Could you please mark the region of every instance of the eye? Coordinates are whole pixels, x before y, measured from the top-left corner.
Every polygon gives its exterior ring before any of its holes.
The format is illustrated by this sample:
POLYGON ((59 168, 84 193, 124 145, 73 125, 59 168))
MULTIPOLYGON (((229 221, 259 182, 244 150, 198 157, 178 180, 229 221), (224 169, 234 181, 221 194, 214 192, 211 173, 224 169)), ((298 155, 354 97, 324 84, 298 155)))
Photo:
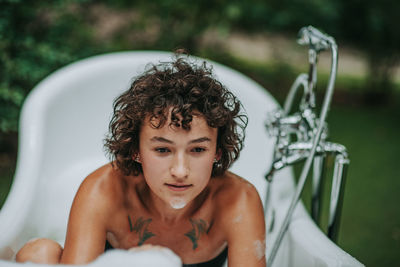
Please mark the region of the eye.
POLYGON ((169 149, 164 147, 159 147, 161 148, 155 148, 155 151, 162 154, 170 152, 170 150, 169 149))
POLYGON ((206 150, 205 148, 200 147, 196 147, 191 150, 191 151, 196 153, 200 153, 206 150))

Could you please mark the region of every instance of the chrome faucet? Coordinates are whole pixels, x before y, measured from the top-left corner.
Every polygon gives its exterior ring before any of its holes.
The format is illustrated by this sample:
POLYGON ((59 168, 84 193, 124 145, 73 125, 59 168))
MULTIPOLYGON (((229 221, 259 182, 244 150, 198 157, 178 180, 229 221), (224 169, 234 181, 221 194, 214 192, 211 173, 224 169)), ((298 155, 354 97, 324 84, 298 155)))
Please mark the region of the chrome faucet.
POLYGON ((328 237, 335 241, 337 240, 344 188, 344 182, 349 162, 347 151, 343 145, 327 141, 328 137, 328 127, 326 119, 333 92, 337 69, 337 47, 334 39, 311 26, 300 29, 298 43, 308 46, 309 71, 298 76, 289 91, 282 110, 277 110, 268 114, 266 125, 267 131, 276 141, 272 165, 265 177, 269 182, 266 199, 268 203, 271 184, 276 171, 293 164, 305 161, 294 195, 268 260, 268 266, 271 265, 284 235, 289 225, 291 217, 302 193, 306 179, 313 164, 311 216, 320 225, 320 218, 322 191, 321 186, 324 179, 325 162, 326 156, 335 156, 335 162, 331 193, 328 224, 328 237), (325 95, 319 117, 316 110, 316 99, 314 90, 317 79, 317 65, 319 53, 326 50, 331 50, 331 70, 325 95), (302 86, 303 92, 297 112, 291 112, 296 94, 302 86))

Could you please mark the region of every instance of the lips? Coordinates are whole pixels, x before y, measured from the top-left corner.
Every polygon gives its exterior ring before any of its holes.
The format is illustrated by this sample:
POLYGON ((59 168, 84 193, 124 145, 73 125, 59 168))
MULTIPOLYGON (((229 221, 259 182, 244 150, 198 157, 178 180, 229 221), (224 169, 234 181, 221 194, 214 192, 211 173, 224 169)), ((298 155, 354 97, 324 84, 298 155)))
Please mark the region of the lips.
POLYGON ((173 184, 165 183, 165 184, 170 190, 175 191, 183 191, 187 190, 193 186, 192 184, 173 184))

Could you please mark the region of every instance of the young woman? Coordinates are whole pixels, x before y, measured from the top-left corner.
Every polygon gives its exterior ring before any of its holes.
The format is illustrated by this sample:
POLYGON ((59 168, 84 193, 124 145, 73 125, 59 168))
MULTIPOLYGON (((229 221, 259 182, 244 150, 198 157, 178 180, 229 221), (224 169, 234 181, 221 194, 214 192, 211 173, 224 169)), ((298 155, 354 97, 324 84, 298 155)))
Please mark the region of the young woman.
POLYGON ((240 113, 240 102, 221 83, 214 79, 211 71, 205 64, 197 65, 179 56, 175 61, 154 66, 133 82, 130 88, 115 101, 113 118, 110 124, 110 134, 104 145, 113 159, 110 163, 96 170, 83 181, 75 197, 70 213, 67 234, 64 248, 52 240, 40 239, 29 242, 18 252, 16 260, 20 262, 29 261, 45 263, 82 264, 92 261, 108 248, 128 249, 144 245, 167 247, 180 256, 185 266, 221 266, 227 257, 229 266, 265 266, 265 225, 262 205, 256 190, 250 183, 227 170, 238 157, 242 146, 247 118, 240 113))

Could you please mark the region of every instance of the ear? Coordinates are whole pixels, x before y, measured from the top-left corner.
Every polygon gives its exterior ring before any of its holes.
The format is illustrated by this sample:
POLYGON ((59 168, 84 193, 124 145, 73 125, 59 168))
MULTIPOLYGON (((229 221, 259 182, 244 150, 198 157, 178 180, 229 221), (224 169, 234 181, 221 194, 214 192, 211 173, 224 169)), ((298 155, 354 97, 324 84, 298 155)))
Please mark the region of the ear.
POLYGON ((219 161, 220 160, 222 156, 222 152, 221 149, 217 149, 217 151, 215 155, 216 162, 217 161, 219 161))

